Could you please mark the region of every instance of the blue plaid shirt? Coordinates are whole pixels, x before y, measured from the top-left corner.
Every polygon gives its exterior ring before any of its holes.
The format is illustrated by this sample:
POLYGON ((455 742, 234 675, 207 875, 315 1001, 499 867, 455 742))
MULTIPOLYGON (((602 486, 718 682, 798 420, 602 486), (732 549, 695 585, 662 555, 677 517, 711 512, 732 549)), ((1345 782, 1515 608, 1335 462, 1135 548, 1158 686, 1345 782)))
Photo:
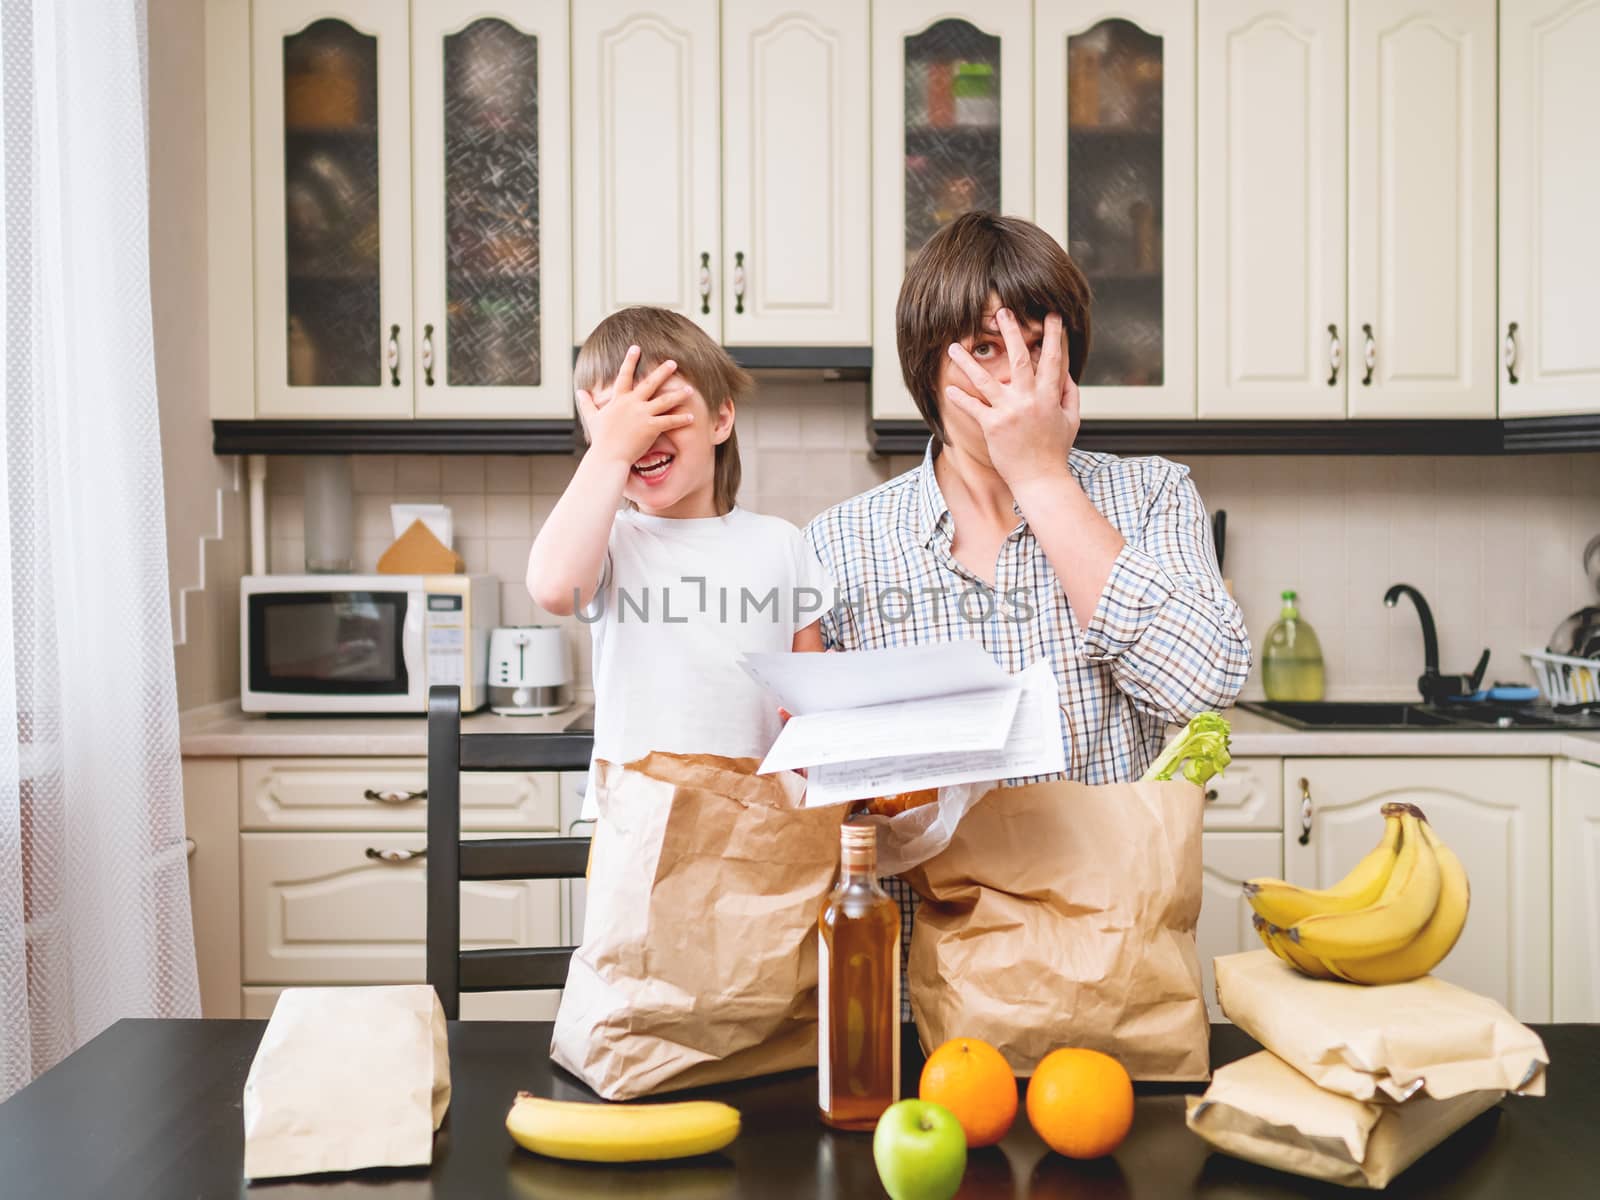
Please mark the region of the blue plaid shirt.
POLYGON ((993 590, 952 557, 953 519, 935 478, 931 441, 920 466, 818 515, 804 533, 845 600, 821 620, 825 646, 850 650, 962 639, 979 639, 1003 668, 1017 673, 1042 657, 1050 659, 1058 682, 1068 777, 1091 784, 1135 780, 1160 750, 1166 726, 1232 703, 1249 674, 1250 647, 1241 612, 1219 578, 1206 512, 1184 466, 1156 457, 1130 458, 1073 450, 1068 466, 1088 497, 1125 539, 1095 613, 1078 620, 1045 554, 1022 517, 999 551, 993 590))

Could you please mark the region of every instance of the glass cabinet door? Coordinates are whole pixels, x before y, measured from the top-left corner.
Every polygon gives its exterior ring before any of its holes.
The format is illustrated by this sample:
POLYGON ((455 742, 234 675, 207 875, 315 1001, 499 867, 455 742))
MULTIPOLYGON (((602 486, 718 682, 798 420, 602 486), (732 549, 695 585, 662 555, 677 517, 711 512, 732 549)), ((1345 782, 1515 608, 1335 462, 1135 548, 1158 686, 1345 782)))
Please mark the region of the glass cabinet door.
POLYGON ((409 288, 408 34, 403 6, 356 0, 337 5, 290 0, 282 4, 255 6, 257 281, 257 412, 269 416, 411 415, 410 380, 401 363, 409 288))
POLYGON ((1093 293, 1091 352, 1081 382, 1086 416, 1191 416, 1194 412, 1193 333, 1194 226, 1193 7, 1159 0, 1129 6, 1131 16, 1075 21, 1070 4, 1040 11, 1039 220, 1061 239, 1088 279, 1093 293))
POLYGON ((997 0, 985 5, 934 5, 925 0, 876 0, 873 6, 874 218, 874 344, 873 415, 875 419, 914 419, 919 416, 898 372, 894 312, 904 270, 932 235, 962 212, 982 210, 1030 217, 1033 197, 1032 174, 1033 63, 1026 49, 1032 35, 1033 5, 1027 0, 997 0))
POLYGON ((565 228, 567 202, 566 75, 567 46, 566 5, 548 0, 504 0, 487 14, 461 20, 459 6, 442 0, 418 0, 413 4, 416 246, 416 415, 432 417, 569 416, 569 278, 564 240, 544 237, 544 230, 565 228))

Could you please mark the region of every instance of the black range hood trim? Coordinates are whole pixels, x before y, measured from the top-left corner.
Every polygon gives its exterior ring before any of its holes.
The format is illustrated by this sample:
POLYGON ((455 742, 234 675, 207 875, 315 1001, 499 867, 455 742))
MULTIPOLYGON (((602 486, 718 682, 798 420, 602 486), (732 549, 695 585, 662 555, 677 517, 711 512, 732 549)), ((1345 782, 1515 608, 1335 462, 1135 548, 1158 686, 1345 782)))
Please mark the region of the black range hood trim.
POLYGON ((213 420, 213 450, 214 454, 460 454, 493 455, 572 454, 580 442, 576 420, 395 420, 213 420))

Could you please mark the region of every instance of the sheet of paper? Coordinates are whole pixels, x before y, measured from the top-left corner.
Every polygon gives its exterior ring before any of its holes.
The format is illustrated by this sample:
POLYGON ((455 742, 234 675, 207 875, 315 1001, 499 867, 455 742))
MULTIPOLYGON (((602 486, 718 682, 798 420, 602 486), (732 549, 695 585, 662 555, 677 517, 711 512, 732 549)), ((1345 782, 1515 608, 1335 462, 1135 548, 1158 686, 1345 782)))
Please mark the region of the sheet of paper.
POLYGON ((841 763, 878 757, 885 746, 893 746, 900 757, 959 752, 996 751, 1003 747, 1012 728, 1021 693, 1019 685, 1004 689, 795 716, 787 723, 761 765, 760 773, 841 763))
POLYGON ((1065 770, 1065 752, 1061 736, 1059 693, 1049 662, 1043 659, 1016 677, 1022 683, 1022 693, 1008 738, 1001 750, 890 757, 828 765, 808 770, 807 805, 825 805, 950 784, 992 781, 1057 773, 1065 770))
POLYGON ((744 655, 743 669, 775 695, 785 709, 796 716, 831 710, 859 708, 978 691, 993 691, 1015 686, 1012 676, 999 667, 979 641, 957 641, 842 653, 772 653, 744 655))

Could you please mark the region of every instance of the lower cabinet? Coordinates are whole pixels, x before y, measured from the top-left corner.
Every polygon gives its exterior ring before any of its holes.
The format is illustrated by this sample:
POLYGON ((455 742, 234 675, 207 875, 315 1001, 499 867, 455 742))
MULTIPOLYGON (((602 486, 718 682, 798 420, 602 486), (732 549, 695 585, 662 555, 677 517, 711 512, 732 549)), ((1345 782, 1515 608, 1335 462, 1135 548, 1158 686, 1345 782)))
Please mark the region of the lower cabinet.
POLYGON ((1435 974, 1502 1003, 1519 1019, 1534 1022, 1551 1020, 1551 760, 1544 758, 1329 758, 1284 760, 1284 877, 1298 885, 1321 888, 1338 881, 1381 837, 1380 807, 1387 802, 1408 802, 1420 806, 1439 835, 1462 859, 1471 880, 1471 907, 1466 927, 1455 949, 1435 974), (1309 828, 1301 819, 1309 809, 1309 828))
POLYGON ((1202 906, 1197 929, 1197 943, 1208 1011, 1213 1022, 1225 1019, 1217 1003, 1213 965, 1214 957, 1260 948, 1261 943, 1251 924, 1252 911, 1240 887, 1247 878, 1281 877, 1283 864, 1283 840, 1280 832, 1208 832, 1203 834, 1202 906))
POLYGON ((1553 1001, 1551 1019, 1557 1022, 1600 1022, 1600 765, 1570 761, 1557 763, 1554 806, 1552 883, 1553 901, 1553 1001))

